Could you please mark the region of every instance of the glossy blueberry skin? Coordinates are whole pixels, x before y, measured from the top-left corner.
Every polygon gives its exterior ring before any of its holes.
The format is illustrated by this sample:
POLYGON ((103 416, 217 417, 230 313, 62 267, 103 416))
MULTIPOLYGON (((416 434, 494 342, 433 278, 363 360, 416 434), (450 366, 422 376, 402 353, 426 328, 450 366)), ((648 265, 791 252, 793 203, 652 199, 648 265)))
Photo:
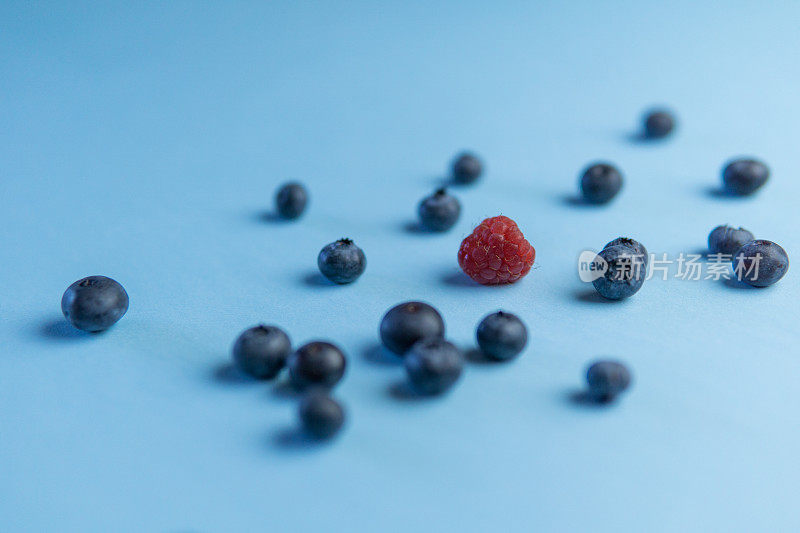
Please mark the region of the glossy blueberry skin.
POLYGON ((62 296, 61 307, 64 316, 78 329, 89 332, 98 332, 106 330, 117 322, 128 311, 129 299, 125 290, 119 283, 112 279, 104 276, 90 276, 77 281, 70 285, 62 296))
POLYGON ((646 276, 646 267, 640 263, 637 267, 635 254, 629 247, 618 245, 604 248, 598 255, 607 262, 608 268, 603 276, 593 281, 593 285, 599 294, 608 299, 619 300, 630 297, 640 289, 646 276))
POLYGON ((305 395, 300 402, 298 414, 304 431, 313 438, 322 440, 331 438, 343 427, 345 419, 345 412, 340 403, 322 391, 315 390, 305 395))
POLYGON ((616 361, 603 360, 595 362, 588 367, 586 374, 586 379, 590 397, 594 400, 600 402, 607 402, 612 400, 617 396, 628 388, 631 382, 631 376, 629 371, 625 365, 616 361))
POLYGON ((321 273, 332 282, 339 284, 350 284, 363 274, 366 267, 366 258, 364 252, 350 239, 344 238, 327 245, 321 250, 318 256, 318 266, 321 273))
POLYGON ((733 195, 740 196, 745 196, 750 195, 760 188, 767 182, 770 175, 770 171, 766 164, 760 161, 752 159, 737 159, 728 163, 723 170, 722 177, 725 190, 733 195))
POLYGON ((290 355, 287 364, 291 382, 298 389, 303 389, 312 386, 333 387, 342 379, 346 368, 346 358, 343 352, 336 346, 330 343, 322 341, 313 341, 302 346, 290 355))
POLYGON ((481 175, 483 171, 483 165, 480 159, 472 153, 464 152, 457 156, 452 165, 452 177, 455 182, 463 184, 469 184, 475 182, 481 175))
POLYGON ((711 254, 722 254, 732 257, 734 253, 746 243, 755 239, 754 235, 749 231, 743 228, 736 228, 726 225, 720 225, 713 229, 709 235, 708 240, 708 247, 711 254))
POLYGON ((767 287, 777 282, 787 273, 789 266, 789 259, 785 250, 774 242, 766 240, 753 240, 743 245, 735 254, 733 262, 734 274, 744 282, 755 287, 767 287), (758 268, 756 273, 755 263, 758 259, 758 268))
POLYGON ((638 241, 634 239, 626 237, 618 237, 605 245, 604 248, 608 248, 612 246, 625 246, 633 251, 637 259, 642 261, 645 267, 647 267, 649 260, 649 255, 647 249, 638 241))
POLYGON ((305 210, 308 202, 308 193, 304 186, 296 182, 292 182, 283 185, 278 191, 275 198, 276 208, 280 216, 286 219, 295 219, 301 216, 305 210))
POLYGON ((442 232, 448 230, 453 227, 459 218, 461 210, 461 205, 457 198, 447 193, 446 189, 439 189, 433 194, 423 199, 418 206, 418 213, 420 221, 423 227, 429 231, 442 232))
POLYGON ((424 338, 440 338, 444 337, 445 327, 444 322, 440 314, 434 307, 422 302, 413 301, 399 304, 387 311, 380 324, 380 335, 383 345, 392 352, 399 355, 406 353, 416 342, 424 338))
POLYGON ((285 365, 287 359, 291 351, 291 341, 285 332, 277 327, 269 325, 259 325, 243 331, 235 342, 232 351, 234 362, 241 371, 258 379, 273 379, 285 365))
POLYGON ((528 338, 526 326, 516 315, 502 311, 498 311, 483 318, 478 327, 476 333, 478 345, 484 354, 493 359, 503 361, 512 359, 518 356, 526 346, 528 338))
POLYGON ((583 197, 586 202, 593 204, 603 204, 608 202, 618 194, 622 187, 623 180, 622 175, 618 169, 612 165, 605 163, 597 163, 588 167, 584 172, 581 178, 580 186, 583 197))
POLYGON ((440 338, 426 338, 415 343, 407 353, 404 359, 404 365, 411 384, 416 392, 423 395, 436 395, 445 392, 459 379, 463 369, 463 356, 456 346, 440 338))
POLYGON ((662 138, 668 136, 673 130, 675 126, 675 119, 672 113, 666 110, 651 110, 644 116, 644 132, 646 137, 652 139, 662 138))

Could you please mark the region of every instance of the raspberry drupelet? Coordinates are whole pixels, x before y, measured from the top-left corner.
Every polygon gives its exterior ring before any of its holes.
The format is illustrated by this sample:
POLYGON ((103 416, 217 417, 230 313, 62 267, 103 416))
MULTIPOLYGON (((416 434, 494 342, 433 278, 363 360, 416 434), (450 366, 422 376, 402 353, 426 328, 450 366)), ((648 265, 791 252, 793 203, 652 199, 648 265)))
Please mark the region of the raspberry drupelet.
POLYGON ((463 240, 458 253, 459 264, 464 272, 476 282, 486 285, 496 285, 516 282, 530 271, 535 259, 535 250, 525 238, 515 222, 503 215, 485 219, 472 233, 463 240))

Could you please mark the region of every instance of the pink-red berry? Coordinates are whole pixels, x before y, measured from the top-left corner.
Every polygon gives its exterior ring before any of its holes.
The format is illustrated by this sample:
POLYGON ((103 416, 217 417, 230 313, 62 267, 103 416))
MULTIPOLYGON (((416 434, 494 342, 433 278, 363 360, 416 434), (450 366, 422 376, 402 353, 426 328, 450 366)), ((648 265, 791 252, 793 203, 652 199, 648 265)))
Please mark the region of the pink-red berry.
POLYGON ((506 216, 498 216, 485 219, 468 237, 463 240, 458 253, 459 264, 464 272, 476 282, 486 285, 513 283, 523 277, 530 271, 535 259, 535 250, 525 238, 515 222, 506 216))

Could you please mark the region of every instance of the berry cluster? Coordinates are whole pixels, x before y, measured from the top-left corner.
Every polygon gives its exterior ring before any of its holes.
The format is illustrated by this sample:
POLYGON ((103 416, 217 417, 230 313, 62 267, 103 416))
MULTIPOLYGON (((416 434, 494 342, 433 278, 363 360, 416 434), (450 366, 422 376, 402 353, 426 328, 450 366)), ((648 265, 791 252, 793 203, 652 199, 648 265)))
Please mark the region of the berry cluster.
MULTIPOLYGON (((303 395, 298 410, 300 424, 309 437, 325 439, 335 436, 345 423, 344 407, 329 393, 345 376, 347 357, 336 344, 314 340, 294 349, 288 335, 275 325, 259 325, 243 331, 233 344, 232 355, 236 368, 256 380, 275 380, 285 368, 291 385, 303 395)), ((460 348, 445 338, 445 322, 437 309, 425 302, 409 301, 390 308, 380 321, 379 336, 385 349, 402 357, 409 387, 421 396, 439 395, 451 389, 464 372, 465 356, 460 348)), ((512 219, 503 215, 486 218, 462 241, 457 253, 459 267, 472 279, 483 286, 515 283, 528 274, 535 260, 535 250, 512 219)), ((774 284, 787 273, 789 262, 785 249, 770 240, 756 240, 750 231, 725 225, 714 228, 707 239, 710 252, 730 256, 733 266, 746 272, 743 281, 759 288, 774 284), (761 265, 754 275, 751 267, 757 259, 761 265)), ((116 324, 129 308, 128 294, 118 282, 103 276, 89 276, 70 285, 62 297, 62 313, 76 328, 89 332, 101 332, 116 324)), ((605 268, 592 284, 600 295, 611 300, 627 299, 642 288, 649 259, 647 249, 637 240, 621 236, 606 244, 595 260, 605 268)), ((486 315, 477 326, 475 335, 479 352, 488 360, 509 361, 519 356, 528 344, 528 330, 521 318, 504 310, 486 315)), ((347 237, 324 246, 317 256, 318 271, 333 284, 351 284, 365 273, 366 253, 347 237)), ((623 363, 602 359, 591 364, 586 372, 587 397, 598 403, 610 402, 629 387, 632 375, 623 363)), ((430 232, 444 233, 456 226, 462 210, 461 202, 442 187, 420 201, 416 209, 420 228, 430 232)), ((607 161, 589 165, 580 176, 580 191, 584 202, 597 205, 608 204, 623 188, 623 175, 617 167, 607 161)), ((736 196, 751 196, 769 180, 770 168, 756 159, 737 159, 727 163, 721 174, 725 193, 736 196)), ((303 185, 292 181, 281 186, 275 196, 276 215, 286 220, 296 220, 306 212, 310 195, 303 185)), ((483 161, 470 152, 459 154, 451 164, 450 181, 455 185, 473 185, 484 173, 483 161)), ((674 131, 676 122, 671 112, 661 109, 646 113, 642 123, 642 138, 650 140, 664 139, 674 131)))
POLYGON ((741 273, 740 280, 754 287, 767 287, 779 281, 788 271, 789 261, 787 253, 780 245, 768 240, 756 240, 752 232, 740 227, 736 228, 726 225, 720 225, 712 230, 708 238, 708 249, 713 254, 718 254, 732 260, 734 271, 741 273), (753 267, 757 261, 758 269, 753 267))
MULTIPOLYGON (((464 356, 458 347, 445 339, 445 323, 439 311, 427 303, 416 301, 400 303, 387 311, 380 323, 379 332, 384 347, 391 352, 402 357, 409 384, 417 394, 429 396, 443 393, 452 387, 461 376, 464 365, 464 356)), ((486 357, 501 361, 513 359, 522 352, 527 343, 527 328, 517 316, 501 311, 485 316, 478 326, 476 336, 481 351, 486 357)))
POLYGON ((344 375, 346 367, 346 358, 342 350, 332 343, 321 341, 314 341, 303 345, 293 352, 289 337, 281 328, 269 325, 260 325, 250 328, 241 333, 234 343, 232 353, 235 364, 244 373, 261 380, 270 380, 276 378, 284 367, 288 367, 288 374, 290 382, 296 390, 305 394, 300 404, 299 415, 303 428, 310 436, 320 439, 328 438, 337 433, 344 423, 345 415, 342 406, 329 395, 328 391, 338 384, 344 375))

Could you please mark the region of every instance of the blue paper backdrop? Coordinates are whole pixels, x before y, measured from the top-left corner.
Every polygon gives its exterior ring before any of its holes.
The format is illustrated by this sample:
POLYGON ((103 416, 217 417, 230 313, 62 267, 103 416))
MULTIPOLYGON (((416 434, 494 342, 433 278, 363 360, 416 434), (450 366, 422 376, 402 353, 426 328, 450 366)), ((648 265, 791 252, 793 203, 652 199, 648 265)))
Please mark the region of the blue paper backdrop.
POLYGON ((800 5, 794 2, 515 2, 33 3, 8 1, 0 5, 0 266, 0 528, 4 531, 798 531, 799 433, 798 267, 766 291, 742 289, 717 281, 650 280, 634 298, 616 305, 598 301, 576 275, 577 254, 624 233, 669 256, 702 250, 710 228, 729 221, 782 244, 793 259, 799 251, 800 5), (470 365, 452 395, 423 402, 393 394, 403 369, 376 348, 381 313, 399 301, 421 298, 442 310, 451 340, 469 348, 479 318, 500 307, 519 314, 529 325, 530 345, 518 361, 504 365, 470 365), (338 391, 350 418, 341 438, 327 446, 307 446, 293 436, 296 402, 284 386, 242 381, 226 367, 232 342, 242 329, 262 321, 282 325, 297 344, 318 337, 335 341, 349 354, 349 370, 338 391), (537 250, 536 268, 520 284, 499 288, 476 287, 460 274, 455 260, 459 242, 482 218, 502 213, 515 219, 537 250), (58 302, 69 283, 89 274, 105 274, 122 282, 132 298, 128 315, 103 336, 76 335, 62 320, 58 302), (439 183, 453 154, 474 148, 488 163, 484 181, 456 191, 465 209, 453 232, 434 236, 407 231, 418 201, 439 183), (588 360, 607 356, 624 359, 635 373, 634 387, 621 402, 603 410, 571 402, 588 360), (353 286, 329 287, 316 276, 316 255, 324 243, 351 236, 368 254, 368 272, 353 286), (617 162, 627 179, 621 196, 608 208, 589 209, 572 203, 581 167, 598 158, 617 162), (773 179, 754 199, 729 200, 715 194, 723 161, 744 153, 767 160, 773 179), (312 195, 309 213, 298 223, 278 223, 268 215, 275 187, 289 178, 306 182, 312 195), (633 139, 642 109, 664 102, 676 110, 681 123, 674 139, 653 145, 633 139))

